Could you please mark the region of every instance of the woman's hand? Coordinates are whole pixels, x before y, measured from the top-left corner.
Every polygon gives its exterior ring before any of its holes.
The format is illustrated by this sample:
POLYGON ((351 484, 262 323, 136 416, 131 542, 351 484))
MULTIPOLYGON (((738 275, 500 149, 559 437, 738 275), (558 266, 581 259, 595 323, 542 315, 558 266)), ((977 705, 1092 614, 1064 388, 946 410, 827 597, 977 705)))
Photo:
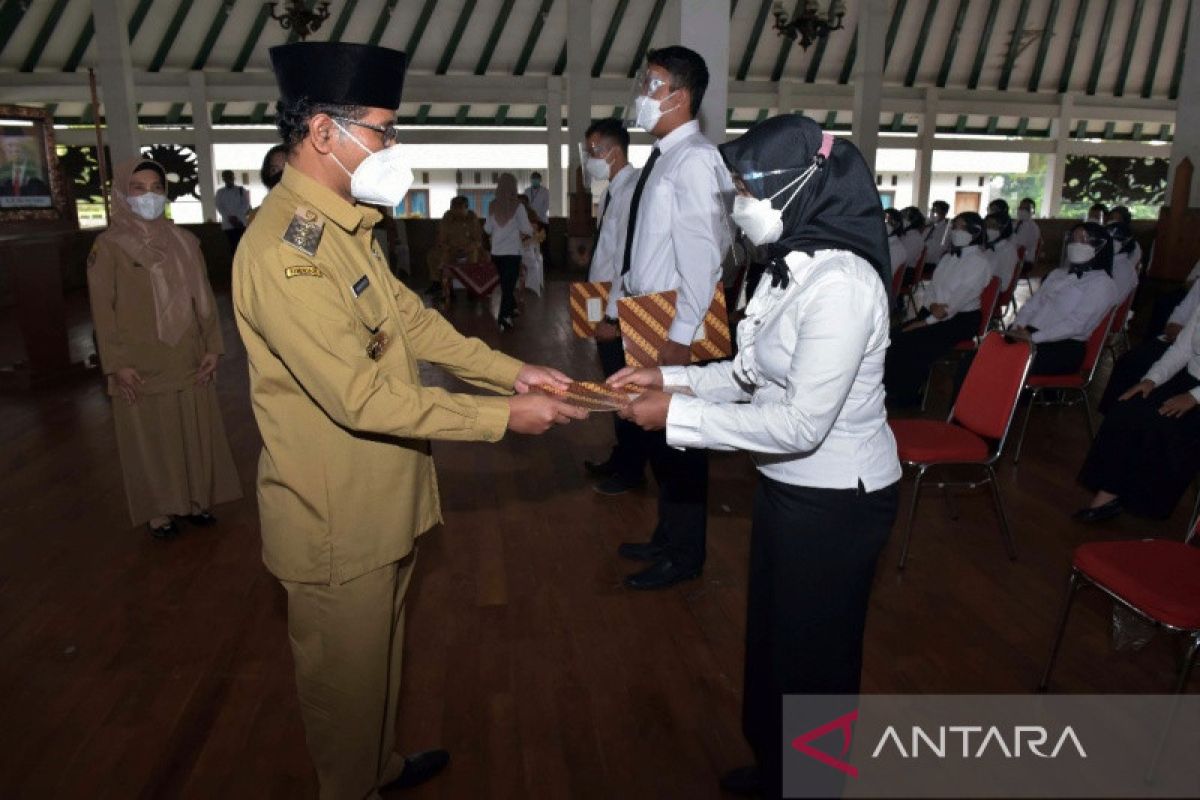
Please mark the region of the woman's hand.
POLYGON ((929 310, 932 316, 933 316, 939 320, 943 320, 947 318, 948 314, 948 307, 946 304, 934 303, 929 306, 929 310))
POLYGON ((1149 395, 1156 385, 1153 381, 1147 380, 1143 380, 1127 391, 1119 397, 1119 401, 1125 401, 1140 395, 1144 398, 1149 395))
POLYGON ((1197 400, 1190 392, 1186 392, 1173 396, 1163 403, 1159 410, 1160 415, 1177 418, 1182 416, 1189 412, 1199 404, 1197 400))
POLYGON ((115 372, 116 387, 118 392, 129 405, 135 404, 138 397, 138 387, 145 382, 133 367, 122 367, 115 372))
POLYGON ((211 383, 214 376, 220 358, 219 354, 211 353, 207 353, 202 359, 199 367, 195 375, 195 384, 198 386, 205 386, 211 383))
POLYGON ((607 379, 606 383, 610 388, 619 389, 625 386, 636 386, 646 389, 661 391, 663 387, 663 377, 661 369, 654 367, 644 368, 624 367, 607 379))
POLYGON ((556 369, 537 365, 526 364, 520 369, 514 384, 515 391, 519 394, 526 394, 538 385, 548 385, 565 391, 573 381, 568 376, 556 369))
POLYGON ((619 416, 634 423, 645 430, 650 431, 661 430, 665 428, 672 395, 653 389, 648 389, 629 404, 617 412, 619 416))

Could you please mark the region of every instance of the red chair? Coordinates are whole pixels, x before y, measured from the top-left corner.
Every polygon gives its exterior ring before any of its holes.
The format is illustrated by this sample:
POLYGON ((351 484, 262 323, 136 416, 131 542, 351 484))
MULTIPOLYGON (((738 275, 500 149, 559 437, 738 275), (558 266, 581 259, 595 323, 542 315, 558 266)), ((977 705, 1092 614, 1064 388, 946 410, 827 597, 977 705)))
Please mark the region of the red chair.
MULTIPOLYGON (((998 277, 992 277, 981 293, 980 310, 981 314, 980 325, 977 333, 974 338, 958 342, 953 349, 953 354, 971 353, 976 352, 979 344, 987 332, 991 318, 997 303, 999 292, 999 281, 998 277)), ((925 410, 933 375, 933 369, 940 363, 956 363, 957 358, 945 358, 933 363, 929 371, 921 404, 921 411, 925 410)))
POLYGON ((1063 638, 1077 589, 1093 585, 1126 608, 1156 626, 1185 634, 1189 641, 1180 666, 1174 692, 1181 693, 1186 686, 1200 646, 1200 550, 1190 544, 1200 527, 1200 515, 1194 515, 1189 532, 1183 542, 1163 539, 1088 542, 1075 549, 1067 594, 1047 663, 1038 690, 1046 690, 1063 638))
POLYGON ((892 296, 898 299, 903 296, 903 280, 906 270, 902 265, 894 273, 892 281, 892 296))
MULTIPOLYGON (((962 484, 972 488, 985 483, 990 484, 1000 523, 1003 540, 1009 557, 1015 559, 1015 548, 1004 509, 993 465, 1000 459, 1033 356, 1034 346, 1026 342, 1008 343, 1000 333, 989 333, 983 340, 947 420, 906 419, 888 420, 897 441, 899 457, 903 464, 917 469, 905 537, 898 568, 903 569, 906 563, 923 478, 932 467, 951 465, 975 465, 983 468, 986 474, 983 480, 962 484)), ((939 488, 957 484, 939 483, 939 488)))
POLYGON ((1094 426, 1090 404, 1087 392, 1094 378, 1101 354, 1116 308, 1112 308, 1104 317, 1090 335, 1086 343, 1085 354, 1080 370, 1074 373, 1050 375, 1035 375, 1028 378, 1025 388, 1032 391, 1014 454, 1013 464, 1018 463, 1030 416, 1040 394, 1046 390, 1078 391, 1085 409, 1089 438, 1094 437, 1094 426))

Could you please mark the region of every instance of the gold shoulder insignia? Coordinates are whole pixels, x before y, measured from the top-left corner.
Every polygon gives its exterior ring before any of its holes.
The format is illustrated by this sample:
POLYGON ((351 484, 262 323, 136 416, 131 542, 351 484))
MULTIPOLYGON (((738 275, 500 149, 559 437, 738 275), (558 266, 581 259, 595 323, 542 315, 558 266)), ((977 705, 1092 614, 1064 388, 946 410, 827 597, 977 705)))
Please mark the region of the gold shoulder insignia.
POLYGON ((317 267, 313 266, 292 266, 285 269, 285 276, 290 279, 297 276, 320 277, 324 277, 324 273, 317 267))
POLYGON ((320 241, 323 233, 324 220, 316 213, 302 206, 297 208, 292 219, 282 237, 283 241, 308 256, 315 256, 320 241))

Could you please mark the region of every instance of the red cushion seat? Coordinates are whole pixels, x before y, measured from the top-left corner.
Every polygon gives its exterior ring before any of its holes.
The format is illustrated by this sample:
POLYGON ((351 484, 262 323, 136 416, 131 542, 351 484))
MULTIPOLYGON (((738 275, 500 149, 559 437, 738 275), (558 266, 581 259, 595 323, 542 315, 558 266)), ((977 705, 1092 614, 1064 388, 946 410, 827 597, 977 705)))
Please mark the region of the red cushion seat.
POLYGON ((1092 542, 1077 547, 1074 556, 1074 566, 1102 586, 1161 622, 1181 629, 1200 629, 1200 549, 1177 541, 1156 539, 1144 541, 1092 542))
POLYGON ((960 426, 942 421, 922 419, 898 419, 888 420, 897 440, 899 457, 903 462, 929 464, 942 463, 979 462, 986 461, 990 455, 988 443, 982 438, 960 426))

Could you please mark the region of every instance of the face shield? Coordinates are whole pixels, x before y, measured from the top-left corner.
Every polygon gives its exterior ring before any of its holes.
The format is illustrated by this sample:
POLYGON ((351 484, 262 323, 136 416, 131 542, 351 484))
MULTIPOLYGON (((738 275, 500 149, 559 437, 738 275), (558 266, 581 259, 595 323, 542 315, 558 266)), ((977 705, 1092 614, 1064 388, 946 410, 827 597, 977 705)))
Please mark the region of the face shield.
POLYGON ((642 69, 633 80, 629 95, 630 99, 625 108, 622 121, 626 128, 639 128, 649 132, 655 127, 664 113, 673 109, 675 92, 669 92, 660 99, 654 99, 663 87, 668 85, 668 80, 660 75, 653 73, 648 67, 642 69))
POLYGON ((617 145, 606 142, 601 142, 591 147, 586 140, 579 143, 577 147, 579 156, 579 162, 587 179, 592 182, 607 181, 610 175, 610 157, 613 150, 617 145))

